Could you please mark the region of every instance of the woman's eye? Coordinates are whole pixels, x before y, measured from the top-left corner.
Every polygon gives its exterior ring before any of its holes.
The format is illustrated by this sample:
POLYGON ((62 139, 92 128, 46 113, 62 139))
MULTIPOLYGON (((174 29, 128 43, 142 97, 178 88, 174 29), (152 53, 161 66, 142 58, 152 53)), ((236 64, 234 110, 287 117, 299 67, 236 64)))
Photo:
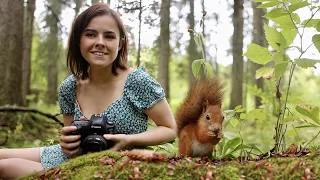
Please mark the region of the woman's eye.
POLYGON ((210 116, 208 115, 206 115, 206 120, 210 120, 210 116))
POLYGON ((94 37, 94 34, 90 33, 88 33, 84 36, 93 37, 94 37))
POLYGON ((114 39, 114 36, 105 36, 105 38, 110 39, 114 39))

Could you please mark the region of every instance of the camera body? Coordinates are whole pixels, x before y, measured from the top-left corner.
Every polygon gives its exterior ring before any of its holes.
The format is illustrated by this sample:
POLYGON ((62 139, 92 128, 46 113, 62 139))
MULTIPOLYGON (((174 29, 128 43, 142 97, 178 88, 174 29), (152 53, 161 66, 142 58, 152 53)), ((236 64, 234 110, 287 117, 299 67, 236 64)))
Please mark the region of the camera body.
POLYGON ((105 134, 114 134, 115 128, 114 123, 104 118, 105 117, 101 114, 96 114, 98 115, 92 115, 92 117, 88 120, 74 120, 72 124, 70 125, 76 126, 77 128, 78 129, 70 133, 70 135, 81 135, 81 142, 80 146, 81 150, 81 154, 85 154, 89 152, 97 152, 103 150, 105 150, 111 148, 114 144, 114 142, 109 140, 105 140, 103 136, 105 134))

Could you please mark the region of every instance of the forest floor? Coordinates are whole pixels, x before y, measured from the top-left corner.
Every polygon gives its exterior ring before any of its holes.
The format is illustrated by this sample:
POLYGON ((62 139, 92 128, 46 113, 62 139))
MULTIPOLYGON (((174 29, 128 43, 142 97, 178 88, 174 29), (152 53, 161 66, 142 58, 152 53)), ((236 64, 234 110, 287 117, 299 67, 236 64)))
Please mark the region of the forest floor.
POLYGON ((288 151, 271 155, 268 153, 261 155, 257 158, 251 160, 238 158, 233 159, 229 158, 221 159, 197 158, 188 158, 170 155, 165 153, 158 153, 148 150, 134 150, 130 151, 118 152, 107 151, 96 153, 92 153, 72 159, 58 167, 53 169, 45 170, 39 173, 30 175, 23 178, 27 180, 40 179, 75 179, 79 180, 100 179, 175 179, 201 179, 205 180, 222 179, 241 180, 247 179, 287 179, 320 179, 320 160, 319 151, 315 150, 305 150, 297 152, 288 151))

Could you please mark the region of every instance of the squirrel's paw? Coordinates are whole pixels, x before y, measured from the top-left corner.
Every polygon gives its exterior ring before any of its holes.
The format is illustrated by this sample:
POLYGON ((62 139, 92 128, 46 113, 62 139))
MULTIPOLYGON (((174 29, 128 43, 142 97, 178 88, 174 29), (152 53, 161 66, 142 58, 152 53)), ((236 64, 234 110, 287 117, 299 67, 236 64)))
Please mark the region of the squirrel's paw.
POLYGON ((224 135, 222 131, 221 131, 217 134, 217 138, 222 139, 224 135))

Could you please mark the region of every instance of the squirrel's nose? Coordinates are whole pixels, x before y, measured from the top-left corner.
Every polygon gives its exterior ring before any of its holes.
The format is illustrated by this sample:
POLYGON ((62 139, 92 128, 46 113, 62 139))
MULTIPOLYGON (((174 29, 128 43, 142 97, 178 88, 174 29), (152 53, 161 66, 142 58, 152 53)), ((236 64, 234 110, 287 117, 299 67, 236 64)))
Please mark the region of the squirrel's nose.
POLYGON ((221 131, 221 128, 219 127, 214 127, 213 130, 214 133, 217 134, 221 131))

